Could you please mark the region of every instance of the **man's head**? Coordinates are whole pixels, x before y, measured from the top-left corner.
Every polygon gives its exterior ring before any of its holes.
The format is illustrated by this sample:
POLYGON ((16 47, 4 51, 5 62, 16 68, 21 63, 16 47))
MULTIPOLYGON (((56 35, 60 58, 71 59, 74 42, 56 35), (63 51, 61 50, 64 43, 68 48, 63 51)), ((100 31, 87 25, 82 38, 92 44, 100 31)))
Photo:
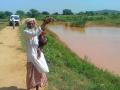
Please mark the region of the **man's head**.
POLYGON ((35 18, 27 18, 26 20, 26 24, 29 29, 30 29, 34 28, 36 23, 35 18))

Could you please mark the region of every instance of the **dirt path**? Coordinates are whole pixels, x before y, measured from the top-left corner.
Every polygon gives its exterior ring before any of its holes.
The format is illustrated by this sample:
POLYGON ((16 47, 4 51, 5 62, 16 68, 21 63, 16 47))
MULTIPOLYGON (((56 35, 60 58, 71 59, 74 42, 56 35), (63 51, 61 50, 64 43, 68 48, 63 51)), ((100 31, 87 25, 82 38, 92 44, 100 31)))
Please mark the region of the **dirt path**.
POLYGON ((25 52, 24 54, 21 50, 20 52, 21 45, 20 47, 20 41, 18 35, 18 27, 16 27, 14 31, 12 28, 12 27, 7 26, 7 27, 0 31, 0 90, 25 90, 26 86, 25 84, 26 70, 25 66, 26 62, 24 61, 26 61, 25 52))

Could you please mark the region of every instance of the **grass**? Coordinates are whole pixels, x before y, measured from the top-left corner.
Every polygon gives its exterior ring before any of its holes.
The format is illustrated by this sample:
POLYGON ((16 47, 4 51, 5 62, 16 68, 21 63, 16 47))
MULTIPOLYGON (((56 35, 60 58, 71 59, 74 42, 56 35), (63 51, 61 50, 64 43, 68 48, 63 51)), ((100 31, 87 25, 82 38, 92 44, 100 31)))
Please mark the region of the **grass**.
POLYGON ((8 25, 8 21, 5 19, 0 19, 0 30, 7 26, 8 25))
MULTIPOLYGON (((97 14, 99 15, 88 16, 90 15, 51 15, 51 17, 55 18, 57 22, 58 21, 69 22, 70 24, 70 26, 84 27, 87 25, 85 24, 89 22, 92 24, 89 26, 95 25, 110 26, 120 26, 120 21, 119 23, 120 17, 120 15, 101 15, 97 14)), ((40 20, 44 17, 46 17, 42 15, 37 18, 40 20)))
POLYGON ((20 30, 19 31, 19 35, 21 43, 22 48, 20 50, 24 52, 25 52, 26 49, 24 36, 23 29, 24 31, 25 26, 21 25, 19 28, 20 30))
MULTIPOLYGON (((48 74, 48 79, 49 83, 47 88, 45 89, 50 90, 120 90, 120 77, 113 75, 106 71, 104 71, 95 67, 95 66, 89 63, 84 59, 84 60, 80 58, 72 52, 62 43, 61 42, 54 34, 49 31, 48 31, 47 35, 48 39, 48 43, 44 48, 44 53, 49 66, 50 71, 48 74)), ((20 36, 23 37, 23 26, 20 26, 20 36)), ((21 38, 23 49, 25 50, 24 40, 25 39, 21 38)))
POLYGON ((89 20, 92 24, 90 25, 97 25, 110 26, 120 26, 120 21, 119 23, 120 17, 112 19, 114 18, 111 17, 104 17, 98 20, 97 19, 95 20, 89 20))

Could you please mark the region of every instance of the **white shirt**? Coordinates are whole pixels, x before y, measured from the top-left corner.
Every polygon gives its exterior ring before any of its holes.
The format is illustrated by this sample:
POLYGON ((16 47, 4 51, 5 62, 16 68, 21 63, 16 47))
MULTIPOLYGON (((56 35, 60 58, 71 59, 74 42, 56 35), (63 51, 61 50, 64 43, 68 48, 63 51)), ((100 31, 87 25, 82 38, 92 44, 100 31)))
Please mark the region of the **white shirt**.
POLYGON ((11 18, 12 22, 15 22, 15 20, 12 16, 12 20, 11 18))
POLYGON ((38 35, 42 32, 41 28, 35 29, 36 28, 30 29, 26 28, 24 31, 26 41, 27 49, 27 62, 32 62, 32 60, 37 59, 37 55, 38 41, 38 35))

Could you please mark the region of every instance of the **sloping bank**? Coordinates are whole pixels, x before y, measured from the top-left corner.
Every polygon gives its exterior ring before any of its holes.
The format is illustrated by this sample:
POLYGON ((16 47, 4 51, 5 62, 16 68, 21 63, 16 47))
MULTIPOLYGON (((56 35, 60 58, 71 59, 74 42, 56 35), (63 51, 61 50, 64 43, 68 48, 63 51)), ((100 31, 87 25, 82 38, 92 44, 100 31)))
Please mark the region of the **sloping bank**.
POLYGON ((0 20, 0 31, 7 26, 8 23, 6 22, 1 22, 0 20))
MULTIPOLYGON (((50 69, 50 73, 48 73, 48 80, 49 82, 47 90, 120 90, 120 77, 115 76, 111 74, 106 71, 101 70, 97 68, 93 65, 88 63, 87 61, 83 60, 70 51, 63 43, 62 44, 55 35, 49 31, 48 31, 47 35, 48 39, 48 44, 45 46, 44 51, 48 64, 50 69)), ((20 36, 22 43, 23 47, 23 51, 25 47, 24 43, 23 34, 23 26, 20 26, 20 36)))

